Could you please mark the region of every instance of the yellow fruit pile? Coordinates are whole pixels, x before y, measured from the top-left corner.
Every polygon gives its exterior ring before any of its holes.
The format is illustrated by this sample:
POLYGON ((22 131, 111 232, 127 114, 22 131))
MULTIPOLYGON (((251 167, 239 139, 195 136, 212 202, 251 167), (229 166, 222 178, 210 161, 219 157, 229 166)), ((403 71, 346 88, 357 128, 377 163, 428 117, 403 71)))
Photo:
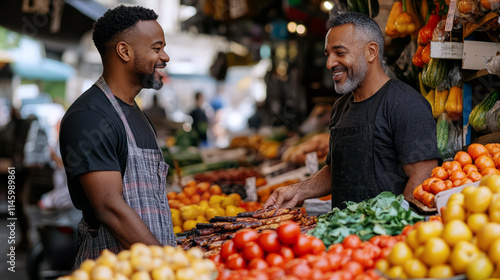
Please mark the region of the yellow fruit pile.
POLYGON ((408 233, 406 241, 397 243, 388 256, 389 267, 383 273, 392 278, 444 278, 465 273, 468 279, 479 279, 500 278, 500 175, 486 175, 480 182, 479 187, 467 186, 459 193, 451 195, 446 206, 442 211, 443 224, 439 221, 430 221, 416 225, 416 229, 408 233))
POLYGON ((203 259, 203 252, 198 248, 193 248, 187 251, 181 249, 168 246, 163 247, 157 246, 148 246, 141 243, 136 243, 131 246, 129 250, 122 251, 116 255, 108 250, 104 250, 99 257, 95 260, 86 259, 77 270, 73 271, 71 275, 60 277, 56 280, 106 280, 110 279, 123 280, 158 280, 162 279, 175 280, 189 280, 193 279, 202 280, 210 280, 216 270, 216 267, 212 260, 203 259))
POLYGON ((241 212, 245 212, 244 208, 238 206, 242 197, 235 193, 226 196, 224 195, 212 195, 208 201, 203 200, 196 204, 182 206, 180 209, 171 209, 173 226, 174 226, 174 232, 177 233, 184 231, 191 230, 198 223, 206 223, 215 216, 235 216, 241 212))

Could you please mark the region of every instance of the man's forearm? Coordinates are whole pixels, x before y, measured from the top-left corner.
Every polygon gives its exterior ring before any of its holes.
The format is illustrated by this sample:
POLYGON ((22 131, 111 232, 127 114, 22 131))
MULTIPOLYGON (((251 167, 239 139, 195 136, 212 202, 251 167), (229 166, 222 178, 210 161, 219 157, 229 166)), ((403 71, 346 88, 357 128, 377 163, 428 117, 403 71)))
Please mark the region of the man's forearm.
POLYGON ((296 184, 296 189, 299 194, 300 200, 304 200, 309 198, 313 198, 322 197, 331 194, 331 179, 330 166, 325 166, 319 171, 309 180, 296 184))
POLYGON ((100 208, 96 211, 97 219, 104 225, 105 225, 110 232, 120 243, 124 248, 128 249, 133 244, 139 242, 149 245, 162 245, 144 223, 137 213, 123 201, 115 202, 108 206, 100 208))

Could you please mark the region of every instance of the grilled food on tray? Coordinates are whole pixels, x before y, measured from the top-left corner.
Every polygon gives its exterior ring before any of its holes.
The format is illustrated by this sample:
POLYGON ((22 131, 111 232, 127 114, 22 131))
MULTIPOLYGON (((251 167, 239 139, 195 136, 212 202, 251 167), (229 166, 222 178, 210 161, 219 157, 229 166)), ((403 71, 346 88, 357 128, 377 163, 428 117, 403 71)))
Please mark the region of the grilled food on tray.
POLYGON ((210 223, 198 223, 194 229, 188 234, 187 238, 179 242, 182 249, 188 249, 194 247, 198 247, 202 249, 206 257, 208 257, 219 252, 224 241, 231 239, 238 231, 247 228, 253 228, 259 231, 270 229, 275 229, 283 222, 292 220, 298 223, 304 233, 312 229, 316 226, 316 221, 315 217, 311 217, 300 210, 268 208, 250 212, 246 212, 240 213, 236 216, 224 217, 215 217, 210 220, 210 223))

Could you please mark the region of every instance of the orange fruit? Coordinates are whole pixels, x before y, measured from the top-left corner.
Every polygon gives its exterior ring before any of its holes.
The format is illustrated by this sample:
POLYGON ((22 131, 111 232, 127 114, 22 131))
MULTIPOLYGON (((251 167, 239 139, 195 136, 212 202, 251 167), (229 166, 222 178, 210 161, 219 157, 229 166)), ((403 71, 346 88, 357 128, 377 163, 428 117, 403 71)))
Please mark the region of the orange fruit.
POLYGON ((167 193, 167 198, 168 200, 172 200, 177 198, 177 193, 175 192, 171 192, 167 193))
POLYGON ((468 164, 470 164, 472 163, 472 159, 470 155, 467 153, 463 151, 458 151, 454 158, 454 161, 458 161, 461 165, 462 167, 468 164))
POLYGON ((447 189, 447 186, 445 182, 441 180, 437 181, 435 181, 430 185, 431 193, 436 194, 447 189))
POLYGON ((467 178, 466 178, 461 181, 461 185, 472 184, 473 182, 471 179, 467 178))
POLYGON ((483 176, 477 171, 471 171, 467 174, 467 178, 471 179, 474 182, 479 181, 481 180, 483 176))
POLYGON ((210 198, 212 194, 208 191, 206 191, 201 195, 201 199, 204 200, 208 201, 210 198))
POLYGON ((197 191, 200 195, 209 190, 210 184, 211 183, 205 182, 201 182, 196 185, 196 187, 197 191))
POLYGON ((191 197, 195 194, 197 193, 196 190, 196 186, 191 186, 193 185, 186 187, 183 189, 184 194, 185 192, 186 197, 191 197))
POLYGON ((183 192, 181 192, 177 194, 177 199, 181 201, 182 201, 182 199, 186 198, 186 194, 183 192))
POLYGON ((201 200, 201 196, 198 194, 193 194, 195 195, 191 196, 191 200, 190 198, 192 204, 198 204, 201 200))
POLYGON ((435 200, 434 202, 435 195, 429 192, 425 192, 422 194, 422 198, 421 202, 428 207, 432 208, 435 207, 435 200))
POLYGON ((414 189, 413 194, 414 198, 420 201, 421 197, 423 193, 422 185, 419 185, 414 189))
POLYGON ((220 186, 218 185, 211 185, 209 189, 210 193, 215 194, 220 194, 218 195, 222 194, 222 191, 220 186))
POLYGON ((486 155, 490 153, 489 152, 487 148, 483 145, 478 143, 472 143, 474 144, 470 144, 467 150, 467 152, 471 157, 473 161, 474 161, 482 155, 486 155))
POLYGON ((491 174, 500 174, 500 171, 494 167, 487 167, 489 168, 485 168, 481 173, 482 176, 485 176, 491 174))
POLYGON ((445 170, 448 172, 449 176, 450 175, 454 172, 458 170, 462 170, 462 165, 457 161, 452 161, 450 164, 448 169, 445 170))
POLYGON ((468 174, 472 171, 478 171, 477 165, 476 167, 474 164, 467 164, 467 165, 463 167, 463 171, 467 174, 468 174))
POLYGON ((461 170, 456 170, 450 175, 449 179, 454 182, 458 180, 462 180, 466 178, 467 178, 467 174, 461 170))
POLYGON ((445 182, 447 189, 449 189, 453 188, 453 182, 450 180, 446 180, 445 182))
POLYGON ((444 168, 439 166, 437 167, 436 167, 432 170, 431 177, 436 178, 443 180, 447 180, 449 175, 448 174, 444 168))
POLYGON ((449 169, 450 165, 451 165, 451 161, 447 161, 443 162, 442 166, 440 167, 442 167, 446 170, 449 169))
POLYGON ((488 149, 489 152, 492 156, 497 153, 500 152, 500 144, 498 143, 491 143, 484 146, 488 149))
POLYGON ((475 161, 475 164, 481 172, 485 169, 489 167, 491 167, 495 168, 495 164, 493 160, 489 154, 482 154, 484 155, 480 155, 475 161))
POLYGON ((500 152, 498 152, 493 155, 493 160, 495 164, 495 165, 496 168, 500 168, 500 152))
POLYGON ((431 192, 430 186, 433 182, 438 181, 442 181, 441 179, 435 178, 428 178, 430 179, 426 179, 422 184, 422 189, 427 192, 431 192))

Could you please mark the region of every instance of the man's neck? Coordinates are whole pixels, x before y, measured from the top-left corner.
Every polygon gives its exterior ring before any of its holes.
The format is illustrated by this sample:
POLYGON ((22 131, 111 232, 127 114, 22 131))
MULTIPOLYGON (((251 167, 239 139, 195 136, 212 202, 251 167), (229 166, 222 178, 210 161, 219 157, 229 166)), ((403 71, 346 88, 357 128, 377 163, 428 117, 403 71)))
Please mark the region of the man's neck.
POLYGON ((134 84, 132 79, 128 79, 117 75, 114 75, 104 72, 103 77, 110 88, 112 93, 121 100, 132 106, 136 103, 133 101, 143 87, 138 86, 134 84))
POLYGON ((367 99, 372 96, 382 88, 386 82, 391 79, 382 71, 378 71, 367 76, 365 80, 364 80, 359 88, 353 91, 354 102, 360 102, 367 99))

